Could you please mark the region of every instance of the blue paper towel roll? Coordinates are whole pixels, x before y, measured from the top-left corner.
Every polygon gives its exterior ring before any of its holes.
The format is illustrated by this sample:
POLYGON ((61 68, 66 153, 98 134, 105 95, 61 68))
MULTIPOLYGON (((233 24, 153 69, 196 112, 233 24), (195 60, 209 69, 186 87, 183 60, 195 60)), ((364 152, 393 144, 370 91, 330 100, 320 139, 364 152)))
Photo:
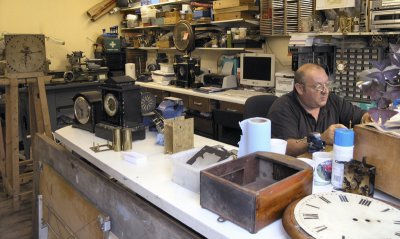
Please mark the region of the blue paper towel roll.
POLYGON ((258 117, 250 118, 240 122, 239 124, 242 130, 242 135, 239 143, 239 147, 238 158, 248 154, 258 151, 270 151, 271 129, 271 122, 269 119, 258 117))

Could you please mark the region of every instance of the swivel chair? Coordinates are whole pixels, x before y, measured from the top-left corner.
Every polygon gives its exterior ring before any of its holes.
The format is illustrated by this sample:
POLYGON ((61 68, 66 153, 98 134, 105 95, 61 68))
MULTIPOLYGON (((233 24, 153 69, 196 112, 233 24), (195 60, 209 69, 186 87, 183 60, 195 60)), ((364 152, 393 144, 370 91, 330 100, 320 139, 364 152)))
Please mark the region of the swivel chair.
POLYGON ((274 95, 257 95, 249 98, 245 101, 243 116, 243 119, 246 119, 254 117, 267 117, 268 112, 272 104, 278 97, 274 95))

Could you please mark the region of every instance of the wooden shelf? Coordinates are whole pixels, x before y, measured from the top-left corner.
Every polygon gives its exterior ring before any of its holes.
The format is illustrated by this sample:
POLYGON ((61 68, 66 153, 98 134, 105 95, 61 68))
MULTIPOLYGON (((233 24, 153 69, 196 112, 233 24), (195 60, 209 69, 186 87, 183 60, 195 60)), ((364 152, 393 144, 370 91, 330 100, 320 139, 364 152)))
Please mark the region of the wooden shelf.
MULTIPOLYGON (((190 4, 190 1, 186 0, 180 0, 182 1, 177 0, 177 1, 170 2, 166 2, 154 4, 146 5, 144 6, 161 6, 166 5, 183 4, 190 4)), ((143 6, 136 6, 138 7, 121 8, 120 12, 132 11, 140 9, 143 6)))
MULTIPOLYGON (((252 51, 259 51, 263 49, 261 48, 210 48, 199 47, 195 48, 195 51, 230 51, 235 52, 252 51)), ((131 47, 127 47, 127 49, 138 49, 151 51, 152 50, 156 51, 161 50, 169 51, 173 51, 178 50, 174 47, 168 48, 150 47, 141 47, 137 48, 131 47)))

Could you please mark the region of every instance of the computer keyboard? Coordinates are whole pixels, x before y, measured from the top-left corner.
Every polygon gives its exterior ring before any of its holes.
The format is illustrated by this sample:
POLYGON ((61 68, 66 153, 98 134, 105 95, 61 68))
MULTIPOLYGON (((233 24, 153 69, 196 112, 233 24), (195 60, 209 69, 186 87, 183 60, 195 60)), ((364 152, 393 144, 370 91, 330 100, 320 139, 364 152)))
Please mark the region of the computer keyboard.
POLYGON ((233 97, 244 98, 248 98, 252 96, 259 95, 271 95, 271 93, 255 91, 247 90, 237 90, 229 89, 231 90, 227 90, 220 93, 219 94, 228 96, 233 97))

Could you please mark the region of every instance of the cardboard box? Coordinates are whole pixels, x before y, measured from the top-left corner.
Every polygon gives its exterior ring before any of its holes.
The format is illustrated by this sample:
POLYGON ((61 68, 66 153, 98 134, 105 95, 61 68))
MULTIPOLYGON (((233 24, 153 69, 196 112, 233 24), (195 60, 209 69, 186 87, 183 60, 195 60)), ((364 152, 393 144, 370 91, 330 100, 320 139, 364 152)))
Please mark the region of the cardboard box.
POLYGON ((205 208, 238 225, 253 233, 258 231, 281 217, 286 207, 292 202, 312 193, 313 170, 311 166, 295 158, 288 156, 274 153, 262 152, 257 152, 201 171, 200 178, 200 205, 205 208))
POLYGON ((164 20, 164 24, 175 24, 180 21, 180 16, 176 16, 174 17, 165 17, 164 20))
POLYGON ((361 161, 364 156, 367 157, 366 162, 371 165, 376 167, 375 188, 395 197, 400 199, 400 189, 399 182, 400 162, 399 158, 400 152, 400 137, 384 133, 370 127, 362 125, 356 125, 354 128, 355 136, 354 159, 361 161))
POLYGON ((258 12, 259 10, 259 6, 251 5, 245 5, 241 6, 228 8, 218 9, 214 9, 214 14, 225 13, 232 12, 243 11, 247 11, 258 12))
POLYGON ((171 48, 173 46, 173 42, 168 40, 160 40, 156 42, 156 46, 160 48, 171 48))
POLYGON ((229 8, 236 7, 244 5, 254 5, 254 0, 220 0, 218 1, 214 1, 213 4, 213 8, 214 10, 217 9, 229 8))
POLYGON ((254 13, 250 12, 242 12, 238 11, 240 12, 232 12, 226 13, 214 14, 214 21, 222 21, 226 20, 239 19, 241 18, 247 20, 254 20, 254 13))

